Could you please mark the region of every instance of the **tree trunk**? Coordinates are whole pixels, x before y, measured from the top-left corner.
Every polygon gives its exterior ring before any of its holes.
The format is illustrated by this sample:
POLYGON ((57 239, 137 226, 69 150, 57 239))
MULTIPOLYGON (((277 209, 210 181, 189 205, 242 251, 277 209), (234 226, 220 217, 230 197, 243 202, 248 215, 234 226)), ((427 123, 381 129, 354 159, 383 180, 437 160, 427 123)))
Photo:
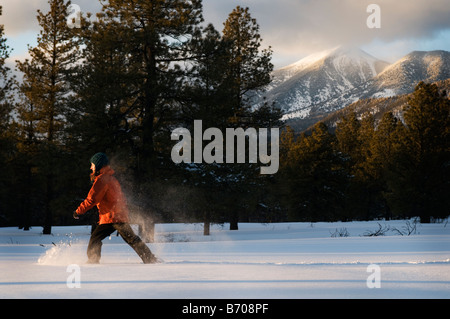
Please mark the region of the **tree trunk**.
POLYGON ((237 212, 235 211, 234 210, 231 214, 230 219, 230 230, 238 230, 238 226, 239 216, 237 212))
POLYGON ((424 214, 420 214, 420 223, 431 223, 431 216, 429 214, 423 213, 424 214))
POLYGON ((205 236, 209 236, 210 234, 210 214, 209 212, 204 214, 204 228, 203 235, 205 236))
POLYGON ((51 233, 52 221, 53 216, 52 215, 51 202, 53 199, 53 175, 48 173, 47 178, 47 184, 46 205, 46 210, 44 223, 43 230, 43 234, 46 235, 50 235, 51 233))
POLYGON ((205 220, 204 224, 204 228, 203 235, 205 236, 209 236, 210 234, 210 222, 206 222, 205 220))

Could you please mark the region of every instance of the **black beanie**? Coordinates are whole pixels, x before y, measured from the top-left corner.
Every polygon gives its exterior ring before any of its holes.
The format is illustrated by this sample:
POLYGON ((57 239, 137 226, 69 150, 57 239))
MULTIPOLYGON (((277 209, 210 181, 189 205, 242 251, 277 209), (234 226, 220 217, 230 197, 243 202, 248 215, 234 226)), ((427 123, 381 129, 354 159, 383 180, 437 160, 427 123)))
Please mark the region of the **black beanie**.
POLYGON ((90 162, 94 164, 95 165, 95 169, 98 173, 99 172, 101 168, 108 165, 109 163, 108 157, 103 153, 99 152, 100 153, 97 153, 91 157, 90 162))

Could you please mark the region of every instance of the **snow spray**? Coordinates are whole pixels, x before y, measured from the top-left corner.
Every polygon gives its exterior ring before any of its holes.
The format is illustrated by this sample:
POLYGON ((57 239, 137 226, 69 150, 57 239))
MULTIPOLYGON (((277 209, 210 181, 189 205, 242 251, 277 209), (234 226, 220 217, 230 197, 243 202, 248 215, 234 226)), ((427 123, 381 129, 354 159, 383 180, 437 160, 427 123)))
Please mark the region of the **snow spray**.
POLYGON ((45 265, 63 265, 65 266, 71 264, 81 264, 85 263, 87 258, 85 249, 86 243, 74 243, 72 240, 67 242, 53 243, 51 248, 47 249, 45 253, 38 260, 38 264, 45 265))

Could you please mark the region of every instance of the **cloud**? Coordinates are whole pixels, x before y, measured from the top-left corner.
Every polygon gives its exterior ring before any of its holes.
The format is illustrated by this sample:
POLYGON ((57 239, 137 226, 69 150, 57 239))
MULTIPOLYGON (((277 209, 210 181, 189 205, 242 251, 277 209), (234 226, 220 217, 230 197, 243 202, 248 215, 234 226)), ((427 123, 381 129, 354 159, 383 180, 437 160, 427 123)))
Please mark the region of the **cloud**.
POLYGON ((38 25, 36 18, 36 9, 42 9, 46 3, 46 2, 39 0, 7 0, 1 2, 2 10, 2 16, 0 16, 0 23, 4 25, 5 29, 5 32, 8 37, 14 37, 26 32, 30 30, 36 30, 38 25))
POLYGON ((443 31, 450 30, 450 7, 447 0, 312 0, 246 0, 236 1, 204 0, 206 20, 210 11, 210 17, 217 20, 219 11, 221 19, 226 19, 223 13, 230 12, 235 5, 248 6, 252 15, 256 18, 261 27, 262 36, 266 45, 271 45, 277 55, 287 57, 294 56, 298 57, 342 44, 361 46, 368 45, 375 42, 387 45, 396 43, 395 47, 399 46, 398 42, 416 43, 420 40, 428 41, 433 38, 440 36, 443 31), (366 22, 371 13, 366 12, 368 5, 373 3, 378 4, 381 10, 381 29, 368 29, 366 22))
MULTIPOLYGON (((45 13, 49 11, 49 7, 48 0, 3 0, 0 4, 2 7, 2 14, 0 17, 0 24, 4 24, 5 34, 7 41, 7 45, 14 50, 11 53, 10 57, 7 61, 9 67, 13 66, 16 60, 23 60, 29 58, 27 45, 36 46, 36 40, 39 33, 39 27, 37 19, 37 11, 38 9, 45 13)), ((91 0, 73 0, 71 3, 78 4, 83 12, 97 12, 101 10, 100 2, 91 0)))
MULTIPOLYGON (((45 13, 49 10, 48 0, 3 0, 1 4, 3 13, 0 17, 0 23, 5 26, 5 32, 8 37, 15 37, 28 32, 35 31, 36 35, 39 31, 39 26, 36 18, 38 9, 45 13)), ((78 4, 83 12, 96 12, 100 10, 101 6, 99 2, 94 0, 73 0, 72 4, 78 4)))
MULTIPOLYGON (((250 8, 250 13, 258 21, 265 48, 271 45, 274 51, 273 61, 277 67, 295 61, 308 54, 334 47, 341 44, 350 44, 375 49, 383 45, 384 51, 397 50, 391 52, 395 57, 406 54, 413 50, 420 50, 438 49, 450 50, 450 7, 447 0, 282 0, 203 0, 205 22, 211 22, 220 32, 229 13, 238 5, 250 8), (370 14, 366 10, 368 5, 373 3, 378 4, 381 10, 381 29, 369 29, 365 23, 370 14), (430 48, 429 43, 444 46, 430 48)), ((6 36, 11 39, 23 37, 31 32, 37 34, 39 30, 36 19, 36 9, 48 10, 47 0, 2 0, 3 14, 0 18, 0 23, 5 25, 6 36)), ((102 8, 98 0, 72 0, 72 3, 79 5, 83 12, 97 12, 102 8)), ((22 50, 16 50, 12 53, 23 54, 22 50)), ((30 39, 29 43, 34 43, 35 39, 30 39)))

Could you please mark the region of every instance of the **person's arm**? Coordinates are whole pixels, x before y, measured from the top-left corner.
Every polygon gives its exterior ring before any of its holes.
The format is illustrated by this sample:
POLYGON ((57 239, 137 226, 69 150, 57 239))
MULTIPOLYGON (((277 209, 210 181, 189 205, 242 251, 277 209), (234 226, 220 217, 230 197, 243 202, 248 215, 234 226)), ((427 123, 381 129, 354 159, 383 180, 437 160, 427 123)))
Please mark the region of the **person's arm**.
POLYGON ((78 215, 82 215, 91 209, 101 201, 105 194, 107 189, 107 182, 106 184, 103 178, 98 178, 94 183, 91 188, 86 199, 82 202, 75 212, 77 216, 78 215))

